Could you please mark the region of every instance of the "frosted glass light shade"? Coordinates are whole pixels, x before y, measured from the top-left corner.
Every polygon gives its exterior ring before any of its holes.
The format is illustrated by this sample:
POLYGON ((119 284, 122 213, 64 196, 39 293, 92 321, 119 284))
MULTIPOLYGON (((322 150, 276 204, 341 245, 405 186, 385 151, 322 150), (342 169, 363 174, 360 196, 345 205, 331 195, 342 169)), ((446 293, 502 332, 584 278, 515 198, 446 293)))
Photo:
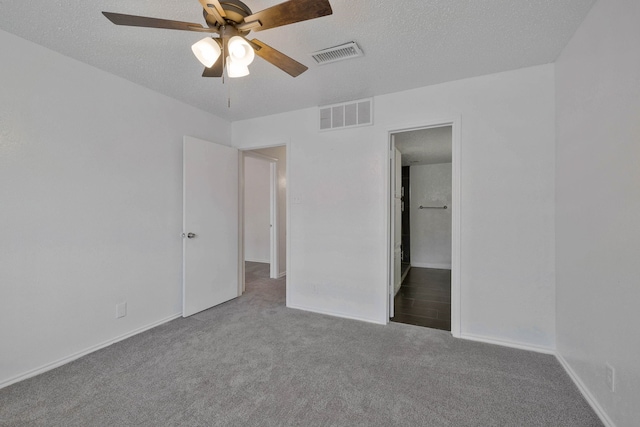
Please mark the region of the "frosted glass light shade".
POLYGON ((228 45, 229 55, 234 63, 246 66, 250 65, 253 61, 255 57, 255 53, 252 47, 246 40, 238 36, 234 36, 229 39, 228 45))
POLYGON ((230 56, 228 56, 226 61, 227 65, 226 70, 227 68, 227 74, 229 78, 233 78, 242 77, 246 76, 250 74, 249 70, 247 66, 236 62, 232 60, 230 56))
POLYGON ((192 45, 192 50, 197 59, 206 67, 209 68, 213 66, 221 54, 221 49, 219 45, 213 38, 208 37, 203 39, 192 45))

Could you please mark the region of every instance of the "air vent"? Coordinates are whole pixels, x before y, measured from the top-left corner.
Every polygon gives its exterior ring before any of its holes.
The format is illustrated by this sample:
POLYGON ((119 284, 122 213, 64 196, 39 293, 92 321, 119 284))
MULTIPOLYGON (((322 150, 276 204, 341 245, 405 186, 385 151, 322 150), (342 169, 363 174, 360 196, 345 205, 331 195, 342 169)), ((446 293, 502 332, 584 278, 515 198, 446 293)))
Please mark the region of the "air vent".
POLYGON ((359 46, 354 42, 350 42, 345 44, 321 50, 311 54, 316 63, 320 65, 362 56, 364 55, 359 46))
POLYGON ((372 99, 365 99, 356 101, 319 107, 319 127, 321 131, 340 129, 369 125, 373 124, 372 99))

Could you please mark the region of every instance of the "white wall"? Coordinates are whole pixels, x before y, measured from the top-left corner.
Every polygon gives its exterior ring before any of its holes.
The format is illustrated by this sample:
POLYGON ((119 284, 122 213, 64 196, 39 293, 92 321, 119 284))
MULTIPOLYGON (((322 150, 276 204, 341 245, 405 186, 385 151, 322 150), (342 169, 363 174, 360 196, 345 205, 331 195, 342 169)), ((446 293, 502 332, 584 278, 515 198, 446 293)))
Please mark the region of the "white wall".
POLYGON ((554 66, 545 65, 381 96, 374 99, 375 121, 374 126, 318 133, 317 109, 313 108, 233 123, 233 145, 245 148, 289 142, 290 242, 290 264, 287 269, 289 306, 383 323, 386 322, 388 132, 419 125, 438 118, 461 117, 462 173, 462 314, 461 325, 464 336, 483 336, 515 343, 551 348, 555 345, 554 223, 554 145, 555 141, 554 66))
POLYGON ((278 268, 279 276, 286 275, 287 264, 286 263, 287 258, 286 254, 287 232, 287 150, 285 145, 281 146, 273 147, 255 150, 256 152, 272 158, 278 159, 277 166, 277 184, 278 188, 277 201, 278 223, 278 268))
POLYGON ((386 150, 381 153, 371 149, 371 141, 375 139, 372 127, 319 134, 315 129, 317 121, 315 108, 234 123, 233 132, 237 135, 236 142, 238 147, 251 147, 280 144, 284 141, 288 142, 288 189, 290 202, 289 209, 289 262, 287 269, 287 298, 290 306, 363 319, 385 321, 380 316, 379 303, 386 293, 380 286, 387 270, 382 264, 386 253, 386 245, 380 248, 379 241, 386 241, 385 211, 380 209, 386 193, 383 169, 386 165, 386 150), (353 139, 355 135, 370 135, 362 139, 353 139))
POLYGON ((0 386, 33 370, 181 313, 182 141, 184 134, 206 139, 213 135, 222 135, 221 143, 228 142, 231 126, 225 121, 1 31, 0 50, 3 55, 0 71, 0 242, 0 386), (128 316, 115 320, 115 305, 125 299, 128 304, 128 316))
POLYGON ((636 426, 640 417, 640 311, 637 306, 640 301, 640 223, 640 53, 640 3, 636 0, 602 0, 597 2, 557 61, 557 194, 557 349, 580 381, 617 426, 636 426), (612 394, 607 387, 605 377, 605 363, 610 363, 616 370, 616 391, 612 394))
POLYGON ((268 161, 250 157, 244 157, 244 175, 245 181, 244 208, 245 212, 244 225, 244 243, 245 261, 270 263, 270 165, 268 161))
POLYGON ((451 203, 452 199, 452 164, 447 162, 442 164, 414 165, 410 166, 410 217, 411 265, 417 267, 447 269, 451 269, 452 231, 451 203), (447 206, 449 209, 420 209, 420 206, 438 207, 447 206))

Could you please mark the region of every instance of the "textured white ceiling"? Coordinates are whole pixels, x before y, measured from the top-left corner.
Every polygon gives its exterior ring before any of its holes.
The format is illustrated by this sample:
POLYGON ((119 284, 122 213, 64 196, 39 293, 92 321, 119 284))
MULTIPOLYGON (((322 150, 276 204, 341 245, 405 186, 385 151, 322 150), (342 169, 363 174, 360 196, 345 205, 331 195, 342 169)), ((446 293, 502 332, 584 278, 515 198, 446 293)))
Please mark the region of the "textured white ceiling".
POLYGON ((394 139, 396 147, 402 154, 402 166, 409 166, 446 163, 452 163, 452 126, 441 127, 411 131, 396 134, 394 139))
MULTIPOLYGON (((240 79, 228 79, 225 86, 220 79, 201 78, 203 67, 192 55, 190 47, 203 34, 170 30, 115 26, 101 15, 105 11, 203 23, 202 8, 197 0, 104 0, 99 2, 71 0, 0 0, 0 28, 71 57, 232 121, 320 105, 330 104, 425 86, 448 81, 553 62, 596 0, 330 0, 334 13, 330 16, 251 34, 309 67, 308 71, 295 79, 258 57, 250 67, 251 75, 240 79), (356 41, 364 51, 365 57, 321 66, 315 65, 309 53, 350 41, 356 41), (231 108, 226 107, 229 93, 232 100, 231 108)), ((255 12, 277 4, 282 0, 243 0, 255 12)))

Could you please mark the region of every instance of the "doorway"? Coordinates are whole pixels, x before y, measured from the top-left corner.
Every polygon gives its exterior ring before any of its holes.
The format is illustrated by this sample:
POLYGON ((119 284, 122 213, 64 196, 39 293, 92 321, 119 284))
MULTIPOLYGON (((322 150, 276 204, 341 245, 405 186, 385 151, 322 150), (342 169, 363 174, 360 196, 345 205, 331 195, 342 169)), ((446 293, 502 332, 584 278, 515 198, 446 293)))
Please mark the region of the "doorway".
POLYGON ((459 335, 459 181, 459 155, 456 122, 447 123, 390 132, 390 252, 389 307, 390 321, 450 331, 455 336, 459 335))
POLYGON ((266 148, 242 151, 242 178, 241 195, 242 229, 243 291, 247 281, 261 278, 270 279, 279 279, 286 276, 286 145, 266 148))

